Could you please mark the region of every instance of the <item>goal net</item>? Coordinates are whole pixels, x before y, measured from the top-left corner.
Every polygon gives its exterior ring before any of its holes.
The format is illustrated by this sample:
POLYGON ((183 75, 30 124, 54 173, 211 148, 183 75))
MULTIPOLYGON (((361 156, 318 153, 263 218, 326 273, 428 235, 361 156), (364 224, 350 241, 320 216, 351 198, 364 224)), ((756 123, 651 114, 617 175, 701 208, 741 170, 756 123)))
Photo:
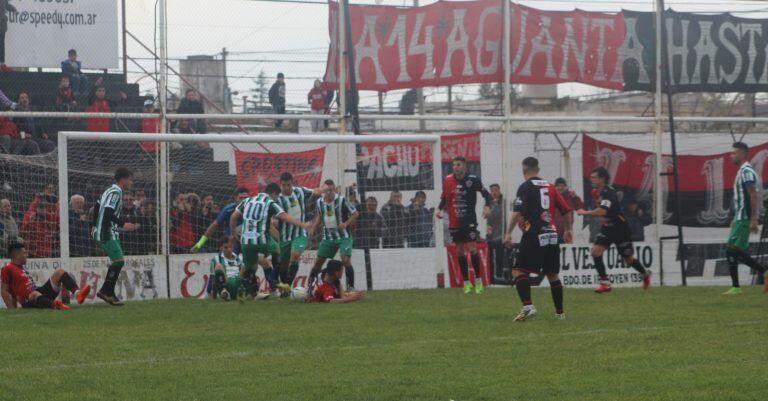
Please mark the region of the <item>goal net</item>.
MULTIPOLYGON (((440 168, 434 168, 441 161, 439 137, 428 135, 214 135, 145 134, 64 132, 59 135, 58 155, 45 156, 28 186, 39 185, 41 193, 62 194, 56 211, 56 200, 41 199, 39 204, 51 209, 50 221, 58 219, 49 244, 53 252, 32 257, 60 257, 63 265, 95 283, 102 278, 108 265, 104 252, 91 237, 94 209, 102 193, 114 184, 114 172, 120 166, 133 172, 133 186, 123 191, 121 218, 137 225, 136 231, 119 231, 120 241, 127 263, 117 287, 123 298, 158 297, 204 297, 210 279, 210 261, 227 239, 229 222, 218 217, 227 206, 236 202, 239 191, 257 195, 270 183, 280 184, 280 174, 291 173, 294 186, 315 190, 304 199, 305 218, 311 220, 315 218, 324 182, 331 179, 337 186, 337 194, 346 198, 360 214, 351 229, 354 245, 351 258, 357 288, 397 288, 434 287, 442 255, 442 229, 435 230, 432 211, 438 202, 443 177, 440 168), (207 241, 198 249, 193 249, 207 230, 207 241), (217 219, 221 224, 216 229, 208 230, 217 219)), ((307 251, 300 258, 300 270, 294 285, 305 286, 307 273, 315 262, 323 229, 309 236, 307 251)), ((294 217, 301 217, 301 208, 289 203, 285 211, 294 217)))

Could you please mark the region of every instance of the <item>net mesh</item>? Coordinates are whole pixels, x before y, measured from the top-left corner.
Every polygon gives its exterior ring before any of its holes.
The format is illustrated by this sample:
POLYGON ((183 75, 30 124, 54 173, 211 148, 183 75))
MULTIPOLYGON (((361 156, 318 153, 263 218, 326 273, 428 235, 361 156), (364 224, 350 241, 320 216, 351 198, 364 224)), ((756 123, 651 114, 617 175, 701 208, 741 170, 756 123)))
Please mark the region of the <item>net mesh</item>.
MULTIPOLYGON (((113 182, 115 168, 126 167, 134 173, 133 188, 124 192, 122 218, 139 226, 137 230, 119 234, 126 255, 162 255, 158 208, 165 207, 169 214, 168 241, 170 254, 187 254, 223 209, 233 202, 238 188, 247 188, 252 195, 262 191, 268 183, 279 182, 280 173, 292 173, 295 185, 314 189, 322 187, 325 180, 331 179, 340 186, 339 193, 347 197, 361 214, 354 227, 355 248, 379 248, 434 247, 431 209, 437 202, 439 192, 434 187, 431 143, 360 145, 311 143, 311 136, 306 143, 296 144, 280 143, 262 144, 256 143, 168 142, 168 204, 160 206, 159 185, 160 161, 158 142, 93 141, 68 140, 68 184, 70 257, 103 256, 103 252, 90 238, 94 208, 101 195, 113 182), (386 148, 402 150, 372 162, 370 151, 386 148), (365 207, 362 196, 366 197, 369 205, 365 207), (421 190, 426 196, 415 196, 421 190)), ((7 158, 13 160, 3 173, 3 177, 19 196, 10 200, 16 204, 27 204, 50 209, 42 238, 50 250, 32 253, 33 257, 58 257, 57 164, 56 152, 40 156, 7 158)), ((225 229, 220 226, 199 251, 215 252, 226 239, 225 229)), ((314 218, 317 197, 312 197, 306 204, 308 219, 314 218)), ((319 232, 310 238, 309 249, 317 249, 319 232)))

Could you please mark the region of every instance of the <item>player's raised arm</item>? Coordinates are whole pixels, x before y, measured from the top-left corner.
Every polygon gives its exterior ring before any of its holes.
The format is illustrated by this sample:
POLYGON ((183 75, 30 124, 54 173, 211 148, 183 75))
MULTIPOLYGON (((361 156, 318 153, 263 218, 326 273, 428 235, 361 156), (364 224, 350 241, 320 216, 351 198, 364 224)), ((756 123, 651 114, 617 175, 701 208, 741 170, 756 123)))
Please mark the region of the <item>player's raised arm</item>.
POLYGON ((230 227, 230 242, 234 245, 237 241, 237 227, 242 216, 242 202, 235 210, 230 217, 229 223, 230 227))
POLYGON ((273 203, 269 206, 276 209, 272 210, 276 213, 275 218, 283 222, 306 229, 310 226, 309 223, 305 223, 291 216, 280 208, 277 204, 273 203))
POLYGON ((349 217, 346 221, 342 222, 339 226, 340 229, 345 229, 351 225, 356 221, 359 216, 359 213, 353 205, 345 198, 344 199, 343 206, 349 215, 349 217))

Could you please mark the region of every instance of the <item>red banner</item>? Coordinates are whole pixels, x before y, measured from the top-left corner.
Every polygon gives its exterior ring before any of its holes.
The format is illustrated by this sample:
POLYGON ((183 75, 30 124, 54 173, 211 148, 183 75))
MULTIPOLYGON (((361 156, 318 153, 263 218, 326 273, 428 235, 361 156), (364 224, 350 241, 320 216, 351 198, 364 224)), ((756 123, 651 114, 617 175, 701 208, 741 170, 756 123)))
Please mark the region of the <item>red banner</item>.
MULTIPOLYGON (((502 49, 502 4, 497 0, 481 0, 462 2, 438 2, 423 7, 407 8, 380 6, 350 6, 352 39, 358 89, 382 91, 397 89, 475 83, 501 82, 503 78, 502 49)), ((541 11, 512 3, 510 37, 512 81, 516 83, 542 84, 564 82, 579 82, 601 87, 619 89, 623 88, 622 65, 618 62, 618 50, 624 41, 625 29, 622 15, 580 11, 564 12, 541 11)), ((334 2, 330 4, 329 23, 330 45, 324 82, 328 88, 337 88, 339 75, 338 4, 334 2)))
MULTIPOLYGON (((446 247, 448 254, 448 261, 449 283, 451 288, 459 288, 463 287, 463 278, 460 267, 459 268, 457 257, 458 253, 455 244, 451 244, 446 247)), ((480 272, 482 281, 485 286, 490 285, 490 266, 489 251, 487 243, 483 242, 478 242, 477 247, 480 258, 480 272)), ((470 281, 474 284, 476 279, 474 274, 474 270, 471 266, 469 270, 470 281)), ((467 250, 466 253, 466 257, 468 261, 471 261, 471 256, 467 250)))
POLYGON ((292 174, 297 185, 315 188, 320 186, 324 162, 325 147, 302 152, 274 153, 264 153, 235 151, 235 156, 237 168, 237 185, 248 188, 253 194, 262 191, 269 182, 277 182, 281 173, 288 172, 292 174))
POLYGON ((468 163, 479 163, 481 160, 481 155, 480 132, 455 135, 446 135, 441 137, 441 156, 443 163, 450 163, 454 157, 462 156, 466 159, 468 163))
MULTIPOLYGON (((730 221, 730 204, 733 194, 733 182, 739 167, 731 162, 729 151, 717 154, 707 155, 678 155, 678 163, 681 179, 679 183, 682 206, 682 213, 683 224, 687 226, 726 226, 730 221)), ((583 138, 583 174, 585 186, 585 193, 590 193, 589 174, 595 167, 605 167, 611 176, 611 184, 623 193, 623 204, 633 200, 647 204, 648 213, 653 200, 653 191, 655 172, 654 153, 605 143, 586 135, 583 138)), ((761 177, 765 177, 768 170, 768 143, 750 147, 749 158, 752 165, 761 177)), ((669 194, 666 207, 665 223, 671 224, 676 221, 674 214, 674 184, 671 176, 663 176, 665 196, 669 194)), ((670 155, 664 155, 663 164, 667 172, 671 171, 672 160, 670 155)), ((724 150, 730 150, 730 144, 726 144, 724 150)))

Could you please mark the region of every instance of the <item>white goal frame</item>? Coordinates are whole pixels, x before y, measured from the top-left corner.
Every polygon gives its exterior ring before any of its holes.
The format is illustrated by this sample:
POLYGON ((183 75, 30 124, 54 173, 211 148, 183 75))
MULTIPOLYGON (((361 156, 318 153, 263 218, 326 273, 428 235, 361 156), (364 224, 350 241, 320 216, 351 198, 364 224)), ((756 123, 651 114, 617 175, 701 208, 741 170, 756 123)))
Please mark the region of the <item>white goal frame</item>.
MULTIPOLYGON (((135 133, 63 131, 58 134, 58 170, 60 254, 61 265, 65 268, 70 267, 69 219, 68 146, 69 141, 90 141, 159 142, 160 148, 159 155, 160 171, 157 184, 159 193, 158 206, 161 243, 161 255, 169 256, 168 237, 169 232, 168 219, 169 213, 168 204, 168 154, 166 145, 170 142, 250 143, 337 144, 388 143, 394 142, 407 143, 430 143, 432 151, 434 188, 436 192, 442 187, 442 170, 441 137, 437 135, 419 134, 373 135, 329 135, 259 134, 248 135, 244 134, 146 134, 135 133)), ((444 236, 442 222, 433 217, 435 245, 435 274, 447 271, 447 255, 444 245, 444 236)))

